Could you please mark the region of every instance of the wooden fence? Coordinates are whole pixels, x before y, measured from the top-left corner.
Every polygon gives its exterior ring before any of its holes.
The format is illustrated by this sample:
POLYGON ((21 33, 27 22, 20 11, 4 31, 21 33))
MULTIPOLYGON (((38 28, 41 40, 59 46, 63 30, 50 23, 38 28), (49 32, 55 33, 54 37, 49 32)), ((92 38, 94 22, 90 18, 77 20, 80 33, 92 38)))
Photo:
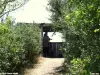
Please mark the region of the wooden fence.
POLYGON ((62 46, 62 42, 50 42, 49 47, 49 56, 52 57, 60 58, 63 57, 61 50, 60 50, 62 46))

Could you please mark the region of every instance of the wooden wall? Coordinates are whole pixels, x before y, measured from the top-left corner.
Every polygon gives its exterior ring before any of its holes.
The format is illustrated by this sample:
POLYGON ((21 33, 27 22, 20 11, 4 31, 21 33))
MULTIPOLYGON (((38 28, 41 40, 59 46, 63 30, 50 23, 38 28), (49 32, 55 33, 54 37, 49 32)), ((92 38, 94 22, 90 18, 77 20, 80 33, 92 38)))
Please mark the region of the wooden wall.
MULTIPOLYGON (((58 58, 62 58, 63 56, 61 50, 60 52, 61 45, 62 47, 62 42, 50 42, 49 47, 49 56, 48 54, 49 57, 58 58)), ((41 35, 42 45, 43 46, 43 32, 53 32, 52 25, 53 24, 49 24, 41 23, 40 25, 41 31, 41 35)), ((42 50, 43 50, 43 48, 42 46, 42 50)))
POLYGON ((49 55, 50 57, 61 58, 63 57, 62 53, 60 49, 62 45, 62 42, 50 42, 49 47, 49 55))

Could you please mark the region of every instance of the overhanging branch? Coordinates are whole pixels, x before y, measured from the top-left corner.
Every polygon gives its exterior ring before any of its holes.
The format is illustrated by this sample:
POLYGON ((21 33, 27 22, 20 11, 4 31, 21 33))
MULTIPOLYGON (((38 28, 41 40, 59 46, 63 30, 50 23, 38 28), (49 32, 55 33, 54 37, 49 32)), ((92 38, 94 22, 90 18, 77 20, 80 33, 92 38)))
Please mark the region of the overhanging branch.
POLYGON ((28 2, 28 0, 24 3, 23 3, 19 6, 12 9, 7 10, 9 11, 4 12, 8 3, 11 2, 15 1, 13 0, 6 1, 8 0, 5 0, 4 4, 3 2, 4 6, 4 7, 0 14, 0 18, 4 16, 4 15, 8 13, 16 10, 17 9, 18 9, 23 6, 28 2), (6 5, 5 3, 7 1, 6 5))

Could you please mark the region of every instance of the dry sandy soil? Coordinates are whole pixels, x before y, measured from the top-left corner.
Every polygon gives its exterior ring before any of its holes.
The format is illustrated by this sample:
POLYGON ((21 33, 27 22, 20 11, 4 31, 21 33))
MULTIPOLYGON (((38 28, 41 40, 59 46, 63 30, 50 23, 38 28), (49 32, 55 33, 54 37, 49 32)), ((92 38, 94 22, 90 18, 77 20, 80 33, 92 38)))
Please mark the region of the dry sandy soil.
POLYGON ((38 60, 40 60, 38 64, 36 64, 35 68, 26 70, 25 75, 62 75, 57 73, 59 69, 56 68, 59 68, 61 65, 62 67, 62 65, 64 61, 64 59, 62 58, 44 58, 42 57, 38 60))

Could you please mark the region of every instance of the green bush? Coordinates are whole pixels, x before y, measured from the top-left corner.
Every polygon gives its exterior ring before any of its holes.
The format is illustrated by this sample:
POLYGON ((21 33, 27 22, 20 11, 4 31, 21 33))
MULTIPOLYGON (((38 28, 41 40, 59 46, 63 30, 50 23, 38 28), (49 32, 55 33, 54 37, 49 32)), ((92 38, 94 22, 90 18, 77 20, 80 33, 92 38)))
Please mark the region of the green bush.
POLYGON ((89 66, 90 60, 89 58, 83 59, 83 60, 79 58, 74 58, 76 59, 71 60, 70 67, 69 66, 70 74, 75 75, 90 75, 89 69, 87 67, 89 66))
POLYGON ((27 58, 25 59, 29 59, 29 62, 33 62, 32 63, 37 61, 33 60, 33 59, 37 58, 35 57, 38 56, 40 52, 41 48, 41 40, 40 36, 41 38, 40 34, 40 30, 38 25, 34 24, 18 24, 18 26, 13 30, 16 30, 15 33, 17 36, 20 36, 16 39, 22 42, 23 44, 23 48, 25 51, 25 55, 27 58), (34 56, 35 58, 33 58, 34 56))
POLYGON ((3 72, 18 72, 22 71, 22 69, 28 65, 29 67, 29 64, 32 64, 37 62, 37 57, 39 56, 41 48, 40 30, 38 25, 34 24, 28 24, 30 25, 24 24, 13 25, 12 21, 8 20, 6 21, 8 22, 2 23, 0 25, 0 73, 3 72))
POLYGON ((98 2, 100 2, 99 0, 93 1, 87 1, 89 2, 84 1, 78 2, 80 1, 74 2, 76 1, 72 0, 72 2, 69 0, 67 1, 69 2, 66 2, 70 5, 66 7, 66 8, 70 6, 67 11, 68 11, 67 15, 65 16, 66 24, 66 28, 64 29, 66 42, 66 48, 65 55, 67 55, 66 57, 69 64, 74 58, 80 58, 84 59, 88 57, 90 58, 90 63, 89 61, 90 65, 88 67, 89 71, 92 72, 98 72, 96 73, 100 72, 99 65, 100 67, 100 60, 99 62, 100 58, 100 45, 99 47, 100 41, 99 43, 100 39, 100 23, 99 21, 100 15, 97 14, 100 14, 99 9, 100 9, 99 5, 98 7, 98 2), (96 14, 94 18, 94 13, 96 14), (79 3, 79 5, 76 4, 79 3), (73 7, 76 6, 78 7, 73 7), (71 8, 72 10, 69 9, 71 8), (96 10, 97 8, 98 10, 96 10), (91 5, 88 5, 89 4, 91 5))
MULTIPOLYGON (((66 63, 70 66, 72 65, 71 62, 72 61, 74 60, 77 61, 76 59, 78 58, 83 59, 78 62, 80 62, 82 61, 82 64, 86 57, 88 57, 90 59, 88 68, 90 72, 99 72, 100 74, 100 0, 69 0, 50 0, 49 5, 50 3, 50 11, 52 12, 52 16, 51 16, 53 24, 58 28, 56 29, 62 31, 63 34, 66 41, 62 50, 63 50, 63 54, 65 57, 65 63, 66 63), (59 29, 60 28, 62 29, 59 29)), ((80 63, 77 63, 77 65, 80 65, 80 63)), ((87 70, 85 67, 84 69, 87 71, 87 70)), ((74 70, 76 69, 77 72, 77 70, 75 67, 74 70)), ((84 63, 85 65, 87 64, 85 63, 84 63)), ((74 62, 73 64, 75 64, 74 62)), ((82 75, 84 75, 83 73, 82 75)))

